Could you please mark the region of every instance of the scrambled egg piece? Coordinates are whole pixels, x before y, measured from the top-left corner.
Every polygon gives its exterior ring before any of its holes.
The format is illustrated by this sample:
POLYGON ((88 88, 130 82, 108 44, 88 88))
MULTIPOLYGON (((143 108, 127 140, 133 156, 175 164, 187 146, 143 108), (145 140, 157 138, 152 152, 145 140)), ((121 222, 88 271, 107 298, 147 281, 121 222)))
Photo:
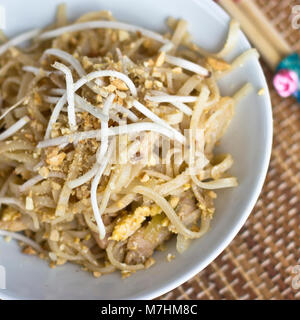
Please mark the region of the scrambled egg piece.
POLYGON ((2 214, 2 218, 1 220, 5 222, 10 221, 14 221, 20 218, 21 216, 21 215, 18 211, 11 207, 7 207, 3 210, 2 214))
POLYGON ((22 221, 21 220, 21 215, 18 211, 13 208, 9 207, 7 207, 2 211, 2 215, 0 218, 0 229, 16 232, 22 231, 26 229, 26 227, 22 221))
POLYGON ((225 71, 230 69, 231 68, 230 64, 229 64, 223 60, 212 58, 214 57, 208 57, 207 60, 208 64, 216 71, 225 71))
POLYGON ((126 240, 129 237, 137 231, 148 216, 154 216, 161 213, 162 211, 160 207, 156 205, 154 205, 149 207, 147 206, 141 206, 135 209, 135 210, 132 214, 124 216, 119 220, 115 227, 112 235, 110 238, 111 240, 122 241, 126 240))

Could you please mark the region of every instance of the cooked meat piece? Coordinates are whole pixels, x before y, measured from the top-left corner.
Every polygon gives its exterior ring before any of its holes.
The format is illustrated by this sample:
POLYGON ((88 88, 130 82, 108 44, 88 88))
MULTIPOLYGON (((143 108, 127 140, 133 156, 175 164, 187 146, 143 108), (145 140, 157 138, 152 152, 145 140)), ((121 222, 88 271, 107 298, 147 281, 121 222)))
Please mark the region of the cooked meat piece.
MULTIPOLYGON (((99 235, 98 233, 92 231, 92 234, 99 247, 102 249, 106 249, 108 244, 108 238, 112 235, 112 231, 108 232, 106 232, 106 234, 103 240, 100 240, 99 235)), ((103 222, 105 226, 110 224, 111 222, 111 217, 107 216, 109 215, 104 215, 103 218, 103 222)))
POLYGON ((102 241, 99 237, 99 234, 95 232, 92 232, 92 234, 99 247, 102 249, 106 249, 108 244, 108 239, 111 235, 111 231, 110 233, 106 233, 106 234, 103 240, 102 241))
MULTIPOLYGON (((168 227, 162 226, 163 216, 161 215, 156 215, 148 224, 148 225, 141 228, 130 237, 127 243, 127 249, 128 251, 126 255, 125 261, 127 264, 131 264, 144 263, 148 258, 152 256, 154 251, 159 245, 163 243, 170 238, 172 234, 168 227)), ((182 196, 175 210, 185 225, 188 226, 194 223, 196 223, 200 216, 200 210, 198 210, 195 199, 191 191, 186 191, 182 196)))
POLYGON ((184 192, 177 206, 175 211, 186 226, 190 226, 191 224, 195 223, 200 216, 200 210, 196 211, 198 208, 196 202, 196 200, 191 190, 184 192))
POLYGON ((148 258, 152 256, 154 251, 158 246, 171 237, 171 233, 168 228, 157 224, 155 227, 154 225, 157 216, 150 221, 148 225, 139 229, 135 234, 130 237, 128 241, 127 246, 128 251, 125 258, 125 262, 128 264, 144 263, 148 258), (154 219, 154 223, 152 222, 154 219))

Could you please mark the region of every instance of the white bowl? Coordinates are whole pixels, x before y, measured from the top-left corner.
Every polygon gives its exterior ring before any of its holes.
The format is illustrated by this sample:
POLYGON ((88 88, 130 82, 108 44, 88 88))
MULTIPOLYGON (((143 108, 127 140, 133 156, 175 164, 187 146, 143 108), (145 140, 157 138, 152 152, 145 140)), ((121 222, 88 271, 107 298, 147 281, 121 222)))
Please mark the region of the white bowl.
MULTIPOLYGON (((124 280, 116 273, 96 279, 76 266, 70 264, 51 270, 43 260, 21 254, 16 242, 7 243, 0 239, 0 264, 6 268, 7 278, 7 290, 0 290, 0 298, 5 299, 150 299, 166 293, 186 281, 207 266, 226 248, 243 225, 255 204, 263 185, 270 157, 272 141, 272 117, 270 100, 264 74, 257 60, 253 59, 221 81, 222 94, 231 94, 249 80, 254 86, 254 92, 244 99, 237 108, 235 117, 226 135, 222 141, 220 149, 225 150, 234 156, 235 162, 232 173, 238 177, 239 184, 237 188, 218 192, 218 197, 215 216, 212 222, 210 231, 202 238, 194 241, 188 250, 181 255, 176 253, 173 241, 168 247, 167 251, 155 254, 156 264, 148 270, 139 272, 124 280), (177 256, 172 262, 166 262, 166 256, 170 251, 177 256), (259 96, 256 91, 265 88, 265 95, 259 96)), ((227 33, 229 16, 211 0, 111 0, 107 1, 89 0, 64 0, 68 5, 69 18, 74 18, 86 12, 102 9, 109 9, 120 20, 160 31, 165 30, 165 19, 169 16, 185 18, 189 23, 189 29, 197 43, 206 48, 215 51, 221 48, 227 33)), ((20 0, 2 0, 1 3, 6 11, 6 31, 10 36, 30 28, 44 26, 54 20, 56 6, 61 0, 51 0, 41 2, 36 0, 27 0, 25 6, 20 6, 20 0)), ((251 46, 241 32, 236 48, 229 58, 236 56, 251 46)))

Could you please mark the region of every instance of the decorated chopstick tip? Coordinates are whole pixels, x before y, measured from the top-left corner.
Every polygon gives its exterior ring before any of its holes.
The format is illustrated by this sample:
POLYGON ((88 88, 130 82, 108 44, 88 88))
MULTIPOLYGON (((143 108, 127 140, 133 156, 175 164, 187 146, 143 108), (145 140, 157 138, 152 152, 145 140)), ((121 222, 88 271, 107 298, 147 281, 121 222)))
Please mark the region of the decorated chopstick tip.
POLYGON ((282 69, 274 76, 273 83, 276 90, 281 97, 288 97, 295 93, 298 89, 299 78, 298 77, 297 73, 291 70, 286 69, 282 69))
POLYGON ((276 69, 276 73, 273 79, 273 84, 278 94, 282 97, 288 97, 294 95, 300 103, 300 58, 297 53, 293 53, 282 60, 276 69))

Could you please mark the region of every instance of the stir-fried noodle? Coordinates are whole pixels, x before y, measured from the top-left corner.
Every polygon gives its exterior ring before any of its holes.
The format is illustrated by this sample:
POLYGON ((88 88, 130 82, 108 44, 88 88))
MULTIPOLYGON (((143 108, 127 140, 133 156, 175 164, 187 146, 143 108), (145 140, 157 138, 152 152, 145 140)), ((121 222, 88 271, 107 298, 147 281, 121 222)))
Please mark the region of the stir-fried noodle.
POLYGON ((102 11, 86 14, 70 25, 60 6, 56 23, 46 30, 32 30, 0 45, 0 235, 20 240, 24 253, 38 255, 49 262, 52 267, 73 261, 98 276, 119 269, 124 275, 150 266, 154 262, 153 253, 172 237, 177 236, 177 248, 180 253, 187 248, 191 239, 199 238, 207 232, 214 213, 215 189, 237 186, 237 179, 227 174, 234 161, 230 154, 214 154, 215 146, 224 134, 233 117, 236 103, 251 87, 248 83, 233 97, 221 97, 216 80, 241 64, 246 58, 258 54, 252 48, 230 64, 222 59, 233 48, 238 36, 238 23, 232 21, 224 48, 218 53, 207 53, 191 41, 185 21, 169 19, 170 34, 163 35, 132 25, 116 22, 109 12, 102 11), (16 47, 29 40, 33 42, 25 48, 16 47))

